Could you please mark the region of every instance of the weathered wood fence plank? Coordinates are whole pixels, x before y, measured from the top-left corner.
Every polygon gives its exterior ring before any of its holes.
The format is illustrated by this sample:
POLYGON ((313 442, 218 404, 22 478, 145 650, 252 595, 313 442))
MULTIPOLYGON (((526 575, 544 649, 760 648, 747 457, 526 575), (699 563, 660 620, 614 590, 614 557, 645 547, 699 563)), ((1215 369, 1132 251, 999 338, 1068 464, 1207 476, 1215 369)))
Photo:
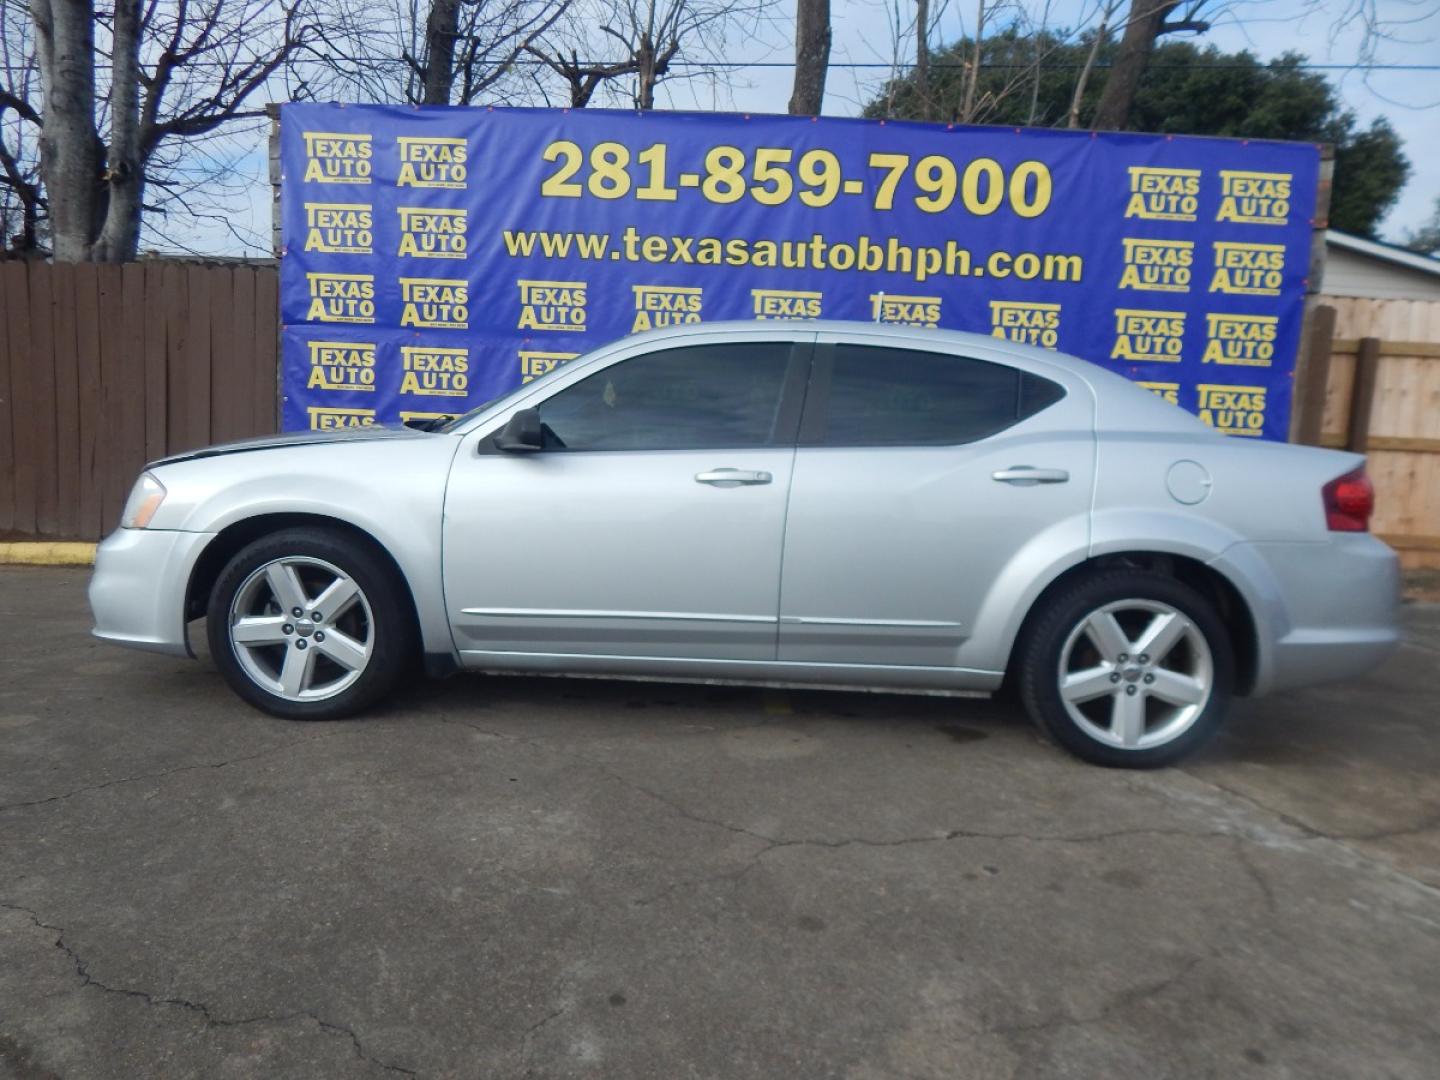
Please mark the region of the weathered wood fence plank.
POLYGON ((218 441, 276 431, 278 276, 273 267, 222 267, 176 262, 141 262, 120 266, 0 261, 0 534, 96 539, 116 527, 127 492, 146 461, 218 441))

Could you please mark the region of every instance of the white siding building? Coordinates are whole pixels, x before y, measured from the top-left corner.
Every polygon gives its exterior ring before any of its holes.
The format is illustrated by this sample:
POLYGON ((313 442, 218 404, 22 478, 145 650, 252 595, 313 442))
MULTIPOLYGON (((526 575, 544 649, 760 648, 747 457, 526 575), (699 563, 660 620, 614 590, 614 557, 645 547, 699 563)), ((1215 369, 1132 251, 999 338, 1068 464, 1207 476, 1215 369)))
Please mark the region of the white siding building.
POLYGON ((1440 260, 1411 252, 1398 247, 1327 229, 1326 236, 1326 254, 1321 293, 1325 297, 1353 297, 1382 299, 1440 301, 1440 260))

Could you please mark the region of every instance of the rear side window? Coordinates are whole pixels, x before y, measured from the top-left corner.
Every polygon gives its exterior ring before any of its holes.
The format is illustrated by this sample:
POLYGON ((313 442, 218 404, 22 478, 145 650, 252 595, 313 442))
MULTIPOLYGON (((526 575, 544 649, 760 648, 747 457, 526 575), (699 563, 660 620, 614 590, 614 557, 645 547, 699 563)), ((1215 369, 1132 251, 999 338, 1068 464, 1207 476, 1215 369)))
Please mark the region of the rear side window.
POLYGON ((845 446, 937 445, 969 443, 1001 431, 1059 401, 1065 394, 1064 388, 1051 381, 1008 366, 944 353, 855 345, 835 345, 822 445, 845 446))
POLYGON ((619 362, 545 400, 538 408, 549 447, 579 451, 660 450, 761 447, 772 444, 792 348, 790 342, 747 343, 692 346, 648 353, 619 362))

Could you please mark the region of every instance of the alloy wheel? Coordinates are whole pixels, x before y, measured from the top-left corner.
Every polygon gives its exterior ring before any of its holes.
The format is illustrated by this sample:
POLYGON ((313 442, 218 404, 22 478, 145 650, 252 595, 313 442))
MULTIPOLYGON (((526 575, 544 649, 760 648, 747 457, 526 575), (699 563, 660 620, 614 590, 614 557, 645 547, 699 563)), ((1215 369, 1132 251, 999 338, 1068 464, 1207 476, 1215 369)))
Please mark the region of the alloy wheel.
POLYGON ((1070 718, 1088 735, 1103 744, 1127 750, 1151 749, 1169 743, 1187 731, 1205 711, 1215 685, 1214 660, 1208 643, 1194 621, 1177 608, 1160 601, 1136 598, 1107 603, 1088 614, 1072 629, 1061 651, 1058 675, 1060 698, 1070 718))
POLYGON ((370 661, 375 642, 374 618, 368 600, 355 580, 333 564, 313 557, 287 557, 270 561, 253 570, 236 592, 229 613, 229 639, 235 656, 249 677, 266 691, 291 701, 315 701, 338 695, 360 678, 370 661))

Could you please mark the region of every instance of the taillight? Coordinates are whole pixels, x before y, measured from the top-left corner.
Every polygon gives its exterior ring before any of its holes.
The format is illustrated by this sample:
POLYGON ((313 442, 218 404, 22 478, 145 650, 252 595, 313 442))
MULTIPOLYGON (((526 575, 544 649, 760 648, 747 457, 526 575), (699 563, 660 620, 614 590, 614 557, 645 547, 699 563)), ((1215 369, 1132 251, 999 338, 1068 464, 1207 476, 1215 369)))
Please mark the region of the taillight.
POLYGON ((1362 466, 1327 483, 1321 490, 1328 528, 1332 531, 1361 532, 1367 531, 1375 503, 1374 489, 1362 466))

